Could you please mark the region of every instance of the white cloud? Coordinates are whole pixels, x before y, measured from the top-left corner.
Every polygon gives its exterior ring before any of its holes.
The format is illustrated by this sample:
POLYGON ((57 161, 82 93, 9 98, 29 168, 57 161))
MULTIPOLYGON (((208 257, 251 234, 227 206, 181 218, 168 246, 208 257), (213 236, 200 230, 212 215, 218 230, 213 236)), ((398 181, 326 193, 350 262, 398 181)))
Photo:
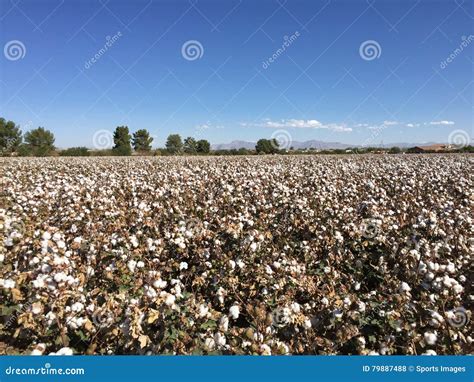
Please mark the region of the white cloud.
POLYGON ((284 120, 276 121, 266 120, 263 124, 264 127, 275 128, 291 128, 314 129, 327 129, 332 130, 338 132, 348 132, 352 131, 352 128, 346 126, 333 123, 329 124, 324 124, 317 120, 291 119, 282 119, 284 120))
POLYGON ((389 126, 396 125, 400 124, 396 121, 384 121, 383 124, 385 126, 389 126))
POLYGON ((452 121, 442 120, 440 121, 433 121, 428 124, 432 125, 452 125, 456 124, 452 121))

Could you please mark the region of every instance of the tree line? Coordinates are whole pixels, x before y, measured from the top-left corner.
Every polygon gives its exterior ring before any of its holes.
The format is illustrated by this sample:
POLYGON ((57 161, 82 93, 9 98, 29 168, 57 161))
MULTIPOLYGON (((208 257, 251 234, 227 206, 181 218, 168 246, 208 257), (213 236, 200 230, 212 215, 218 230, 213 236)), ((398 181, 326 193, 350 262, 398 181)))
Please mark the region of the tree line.
MULTIPOLYGON (((88 156, 92 153, 87 147, 73 147, 58 151, 54 144, 55 140, 54 134, 43 127, 39 127, 31 130, 23 135, 19 126, 12 121, 7 121, 3 118, 0 118, 0 155, 5 156, 15 155, 22 156, 47 156, 57 154, 61 156, 88 156)), ((128 126, 117 126, 113 134, 113 138, 114 146, 110 149, 103 149, 91 150, 94 155, 110 155, 125 156, 132 155, 133 151, 139 154, 146 155, 150 155, 157 154, 157 150, 152 153, 152 145, 153 139, 150 134, 146 129, 139 129, 131 135, 128 126)), ((170 134, 167 139, 165 152, 158 152, 160 153, 173 155, 184 154, 208 154, 210 151, 210 143, 205 139, 197 140, 192 137, 188 137, 182 140, 180 134, 170 134)))
MULTIPOLYGON (((91 150, 86 147, 73 147, 58 151, 54 144, 55 138, 52 132, 42 127, 30 130, 23 135, 19 126, 12 121, 7 121, 0 117, 0 156, 7 156, 15 155, 22 156, 48 156, 52 155, 69 156, 87 156, 91 155, 100 156, 114 155, 119 156, 129 156, 134 152, 139 155, 229 155, 278 154, 309 154, 313 153, 324 154, 378 153, 398 154, 402 152, 411 153, 414 149, 407 149, 403 150, 397 147, 387 149, 372 147, 322 150, 308 149, 280 148, 278 141, 274 139, 261 139, 257 141, 254 150, 243 148, 211 151, 210 142, 204 139, 197 140, 192 137, 188 137, 183 140, 179 134, 172 134, 168 136, 164 149, 152 149, 153 139, 147 129, 140 129, 131 134, 127 126, 117 126, 113 134, 113 147, 109 149, 97 149, 91 150)), ((454 151, 461 152, 474 152, 474 146, 466 146, 454 151)))

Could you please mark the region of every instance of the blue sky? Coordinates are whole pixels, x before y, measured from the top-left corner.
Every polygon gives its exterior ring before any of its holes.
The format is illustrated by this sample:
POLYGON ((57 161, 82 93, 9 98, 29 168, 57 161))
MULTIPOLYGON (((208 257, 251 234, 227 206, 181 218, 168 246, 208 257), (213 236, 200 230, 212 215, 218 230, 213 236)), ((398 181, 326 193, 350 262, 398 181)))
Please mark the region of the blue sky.
POLYGON ((216 144, 239 140, 255 141, 283 132, 297 142, 311 139, 358 144, 373 144, 399 142, 447 142, 456 134, 471 138, 474 134, 473 112, 474 14, 472 1, 330 1, 244 1, 75 0, 0 0, 0 43, 4 50, 0 58, 0 116, 18 122, 24 131, 42 125, 55 133, 57 147, 97 145, 97 134, 112 131, 118 125, 128 125, 131 131, 146 127, 155 138, 154 146, 162 146, 168 134, 173 133, 207 139, 216 144))

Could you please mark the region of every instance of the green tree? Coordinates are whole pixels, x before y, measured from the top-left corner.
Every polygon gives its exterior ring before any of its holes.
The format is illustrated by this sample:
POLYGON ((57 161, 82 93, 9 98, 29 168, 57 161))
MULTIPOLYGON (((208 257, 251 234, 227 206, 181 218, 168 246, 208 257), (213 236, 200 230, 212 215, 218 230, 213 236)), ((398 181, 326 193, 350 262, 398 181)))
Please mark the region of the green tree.
POLYGON ((171 154, 178 154, 182 151, 183 145, 181 137, 179 134, 172 134, 167 137, 166 147, 167 151, 171 154))
POLYGON ((389 151, 389 153, 394 154, 401 153, 402 150, 398 147, 391 147, 389 151))
POLYGON ((126 156, 131 155, 131 136, 129 130, 127 126, 119 126, 115 129, 113 137, 115 146, 114 144, 113 150, 116 155, 126 156))
POLYGON ((140 129, 133 134, 133 146, 135 151, 143 151, 147 152, 151 151, 151 144, 153 140, 149 133, 146 129, 140 129))
POLYGON ((261 139, 259 140, 258 140, 255 148, 258 154, 262 153, 265 154, 270 154, 279 152, 279 145, 276 139, 270 139, 272 140, 265 139, 261 139))
POLYGON ((27 146, 33 156, 46 156, 50 154, 55 149, 54 145, 55 139, 53 133, 41 127, 36 128, 26 133, 24 138, 27 146))
POLYGON ((3 118, 0 118, 0 152, 2 155, 9 154, 15 151, 22 142, 22 134, 20 128, 12 121, 7 121, 3 118))
POLYGON ((192 137, 187 137, 184 141, 184 146, 183 144, 184 151, 185 153, 190 154, 195 154, 197 151, 197 144, 196 140, 192 137))
POLYGON ((210 152, 210 145, 209 141, 202 139, 197 142, 197 151, 198 153, 207 154, 210 152))

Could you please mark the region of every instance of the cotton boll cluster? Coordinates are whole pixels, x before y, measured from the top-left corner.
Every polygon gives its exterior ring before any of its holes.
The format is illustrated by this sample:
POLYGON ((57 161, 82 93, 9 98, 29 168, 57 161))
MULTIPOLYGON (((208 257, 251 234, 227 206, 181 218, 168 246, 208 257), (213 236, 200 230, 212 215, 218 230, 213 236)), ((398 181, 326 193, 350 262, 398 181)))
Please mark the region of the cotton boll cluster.
POLYGON ((118 158, 0 158, 3 206, 0 210, 0 286, 4 306, 15 313, 15 319, 6 329, 6 353, 46 354, 53 353, 98 354, 184 354, 201 353, 242 354, 466 354, 472 346, 469 283, 469 268, 474 247, 472 210, 474 206, 472 159, 469 155, 403 156, 371 156, 297 156, 118 158), (56 340, 71 339, 68 350, 62 350, 56 340))

